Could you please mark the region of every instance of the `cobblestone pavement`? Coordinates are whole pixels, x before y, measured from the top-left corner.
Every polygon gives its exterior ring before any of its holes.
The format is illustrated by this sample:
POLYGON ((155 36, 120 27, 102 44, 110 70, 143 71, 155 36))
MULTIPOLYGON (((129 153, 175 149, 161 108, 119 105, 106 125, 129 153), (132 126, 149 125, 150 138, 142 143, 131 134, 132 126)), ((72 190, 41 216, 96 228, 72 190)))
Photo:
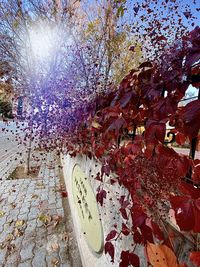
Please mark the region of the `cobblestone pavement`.
POLYGON ((36 267, 41 267, 50 266, 54 267, 58 266, 62 267, 66 266, 70 266, 68 255, 68 237, 65 226, 63 203, 63 199, 66 195, 60 181, 59 174, 59 167, 57 162, 53 155, 49 153, 46 156, 41 166, 38 178, 32 179, 4 180, 0 181, 0 267, 27 267, 31 266, 36 267))

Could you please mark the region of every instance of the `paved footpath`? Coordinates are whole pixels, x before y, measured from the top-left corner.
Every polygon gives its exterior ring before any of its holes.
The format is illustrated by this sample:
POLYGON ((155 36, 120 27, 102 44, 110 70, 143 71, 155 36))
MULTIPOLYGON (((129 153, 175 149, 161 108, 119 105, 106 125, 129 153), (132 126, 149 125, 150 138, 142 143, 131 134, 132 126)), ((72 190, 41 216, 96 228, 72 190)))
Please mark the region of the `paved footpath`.
POLYGON ((66 194, 60 180, 59 173, 59 164, 52 154, 48 153, 41 166, 38 178, 32 179, 4 180, 0 181, 0 267, 43 267, 48 266, 57 267, 55 266, 66 267, 71 266, 68 253, 68 244, 69 238, 66 229, 66 223, 64 219, 63 198, 66 194))

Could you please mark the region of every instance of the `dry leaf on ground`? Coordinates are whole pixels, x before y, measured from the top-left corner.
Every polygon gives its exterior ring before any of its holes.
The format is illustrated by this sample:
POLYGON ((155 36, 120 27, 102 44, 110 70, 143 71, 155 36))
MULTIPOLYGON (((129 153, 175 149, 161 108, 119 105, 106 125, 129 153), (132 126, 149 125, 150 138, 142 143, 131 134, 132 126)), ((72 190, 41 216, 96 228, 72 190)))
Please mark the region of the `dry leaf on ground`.
POLYGON ((0 211, 0 217, 2 217, 6 214, 5 213, 4 211, 0 211))
POLYGON ((20 227, 24 225, 25 221, 23 220, 17 220, 15 224, 17 227, 20 227))
POLYGON ((59 260, 57 258, 53 258, 51 262, 51 266, 54 267, 60 266, 59 265, 59 260))
POLYGON ((53 218, 49 215, 44 214, 40 214, 39 217, 38 217, 41 222, 43 222, 46 226, 49 225, 52 219, 53 218))

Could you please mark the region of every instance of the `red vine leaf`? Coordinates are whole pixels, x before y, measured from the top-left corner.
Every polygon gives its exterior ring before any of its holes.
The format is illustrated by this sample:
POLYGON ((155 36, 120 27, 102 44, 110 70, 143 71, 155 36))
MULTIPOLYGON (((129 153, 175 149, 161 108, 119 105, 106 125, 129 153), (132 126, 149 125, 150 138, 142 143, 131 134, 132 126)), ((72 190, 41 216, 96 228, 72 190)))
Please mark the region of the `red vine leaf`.
POLYGON ((196 199, 200 198, 200 190, 197 188, 196 188, 191 184, 184 182, 182 182, 179 188, 180 188, 181 192, 185 195, 191 197, 192 199, 196 199))
POLYGON ((156 223, 152 221, 152 219, 147 218, 146 221, 146 225, 150 227, 151 228, 154 235, 157 239, 161 241, 164 240, 164 236, 163 233, 158 225, 157 223, 156 225, 156 223))
POLYGON ((97 202, 99 202, 102 207, 103 205, 103 199, 106 199, 106 191, 103 189, 99 190, 100 191, 96 194, 96 198, 97 202))
POLYGON ((186 231, 192 230, 195 224, 195 218, 193 210, 193 204, 192 200, 188 197, 184 196, 174 196, 170 198, 171 205, 175 212, 175 215, 176 221, 178 225, 181 230, 186 231))
POLYGON ((147 217, 147 216, 142 210, 140 207, 133 207, 131 210, 131 215, 134 228, 141 227, 139 226, 143 225, 147 217))
POLYGON ((197 266, 195 267, 200 267, 200 252, 191 252, 189 257, 192 262, 197 266))
POLYGON ((130 230, 123 222, 122 225, 122 232, 125 236, 129 235, 130 231, 130 230))
POLYGON ((107 254, 109 254, 111 258, 111 262, 114 262, 114 259, 115 249, 112 243, 110 242, 106 242, 105 245, 105 249, 104 247, 105 251, 105 254, 109 253, 107 254))
POLYGON ((132 253, 131 253, 128 251, 122 251, 121 254, 121 258, 120 256, 121 261, 120 262, 119 267, 127 267, 131 265, 135 267, 140 267, 140 262, 139 258, 136 254, 132 253))
POLYGON ((117 232, 116 230, 112 230, 108 235, 107 234, 106 241, 110 241, 112 239, 116 236, 117 232))
POLYGON ((186 139, 185 135, 181 133, 177 133, 176 137, 176 141, 179 145, 183 145, 185 143, 186 139))

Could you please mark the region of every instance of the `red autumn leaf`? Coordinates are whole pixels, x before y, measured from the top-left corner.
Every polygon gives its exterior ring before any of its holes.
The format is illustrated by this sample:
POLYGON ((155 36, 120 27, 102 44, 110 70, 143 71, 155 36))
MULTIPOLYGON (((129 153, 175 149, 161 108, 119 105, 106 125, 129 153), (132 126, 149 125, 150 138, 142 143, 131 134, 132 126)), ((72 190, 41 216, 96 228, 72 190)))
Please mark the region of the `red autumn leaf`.
POLYGON ((141 234, 140 235, 139 231, 135 231, 133 237, 134 242, 137 244, 141 244, 143 242, 143 238, 141 234))
POLYGON ((99 190, 100 191, 96 194, 96 198, 97 202, 99 202, 102 207, 103 205, 103 199, 106 199, 106 191, 103 189, 99 190))
POLYGON ((102 175, 101 177, 99 172, 98 172, 95 179, 101 182, 103 181, 102 179, 102 175))
POLYGON ((128 216, 125 208, 120 208, 119 210, 121 213, 123 218, 127 220, 128 218, 128 216))
POLYGON ((200 267, 200 252, 191 252, 189 257, 192 262, 197 266, 195 267, 200 267))
POLYGON ((184 182, 183 181, 180 185, 180 187, 179 187, 182 193, 187 196, 191 197, 192 199, 196 199, 200 198, 200 190, 197 188, 196 188, 191 184, 184 182))
POLYGON ((100 146, 95 149, 95 154, 97 158, 101 157, 104 153, 105 151, 105 147, 104 146, 100 146))
POLYGON ((105 254, 109 253, 107 254, 109 254, 111 258, 111 262, 114 262, 114 259, 115 249, 112 243, 110 242, 106 242, 105 245, 104 250, 105 248, 105 254))
POLYGON ((120 256, 121 261, 120 262, 119 267, 128 267, 129 265, 129 251, 122 251, 121 254, 121 258, 120 256))
POLYGON ((66 191, 62 191, 61 194, 62 197, 64 198, 68 197, 68 193, 66 191))
POLYGON ((101 175, 102 177, 105 173, 106 176, 109 176, 111 169, 110 171, 110 166, 107 162, 103 164, 101 170, 101 175))
POLYGON ((195 224, 195 218, 193 210, 193 204, 191 199, 187 197, 183 196, 174 196, 170 198, 171 205, 175 212, 175 215, 176 221, 178 225, 181 230, 186 231, 192 230, 195 224))
POLYGON ((198 199, 196 199, 195 202, 195 206, 200 212, 200 198, 198 199))
POLYGON ((181 133, 177 133, 176 137, 176 141, 179 145, 183 145, 185 143, 186 139, 185 135, 181 133))
POLYGON ((191 139, 197 136, 200 128, 200 122, 199 117, 200 119, 200 100, 195 100, 191 102, 184 107, 183 108, 180 114, 179 120, 182 120, 183 124, 183 129, 185 134, 191 139))
POLYGON ((127 208, 130 203, 128 200, 125 200, 125 196, 124 195, 120 197, 119 202, 120 203, 122 208, 127 208))
POLYGON ((116 230, 112 230, 108 235, 107 234, 106 241, 110 241, 112 239, 116 236, 117 232, 116 230))
POLYGON ((138 154, 142 151, 141 143, 137 144, 134 144, 131 142, 129 143, 124 147, 124 151, 126 155, 129 154, 137 155, 138 154))
POLYGON ((140 262, 139 258, 136 254, 132 253, 129 253, 129 261, 132 266, 136 267, 140 267, 140 262))
POLYGON ((129 235, 130 231, 130 230, 123 222, 122 225, 122 232, 125 236, 129 235))
POLYGON ((145 220, 146 220, 147 216, 142 210, 140 207, 133 207, 131 210, 131 214, 133 225, 134 228, 139 227, 143 224, 144 224, 145 220))
POLYGON ((152 229, 148 226, 144 224, 140 226, 140 228, 145 244, 147 241, 153 243, 153 238, 152 229))
POLYGON ((161 241, 164 240, 164 236, 160 228, 156 223, 152 221, 152 219, 147 218, 146 221, 146 225, 150 227, 151 228, 154 235, 157 239, 161 241))
POLYGON ((199 181, 200 183, 200 165, 198 165, 194 167, 193 170, 192 177, 193 181, 198 183, 199 181))
POLYGON ((131 253, 128 251, 122 251, 121 254, 121 258, 120 256, 121 261, 120 262, 119 267, 127 267, 131 265, 135 267, 140 267, 140 262, 139 258, 136 254, 132 253, 131 253))
POLYGON ((146 125, 145 130, 145 134, 144 136, 147 144, 152 144, 156 145, 158 142, 159 140, 162 144, 164 142, 166 126, 165 123, 161 123, 153 121, 149 121, 146 125))
POLYGON ((193 207, 193 209, 195 220, 195 224, 193 228, 193 232, 198 233, 200 233, 200 211, 195 204, 193 207))
POLYGON ((178 158, 176 160, 177 174, 181 177, 187 176, 186 175, 188 172, 190 168, 190 161, 187 156, 181 155, 182 156, 178 155, 178 158))

